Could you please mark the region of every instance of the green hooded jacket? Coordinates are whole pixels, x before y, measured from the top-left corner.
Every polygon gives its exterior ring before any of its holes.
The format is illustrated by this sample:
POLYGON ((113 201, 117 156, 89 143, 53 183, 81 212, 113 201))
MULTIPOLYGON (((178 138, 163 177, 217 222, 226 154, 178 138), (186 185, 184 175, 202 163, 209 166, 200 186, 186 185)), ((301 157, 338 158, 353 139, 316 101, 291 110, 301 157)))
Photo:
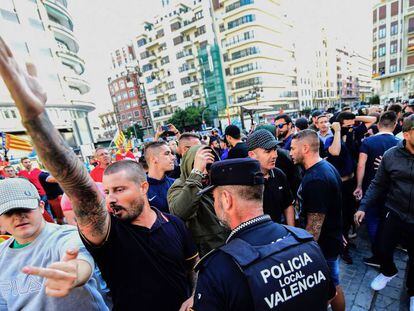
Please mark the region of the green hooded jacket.
POLYGON ((181 164, 181 173, 180 178, 176 179, 170 188, 167 196, 169 208, 171 213, 181 218, 186 224, 190 231, 199 251, 200 256, 203 256, 211 250, 223 245, 230 232, 228 229, 221 225, 214 211, 214 201, 211 193, 206 193, 200 196, 196 194, 199 190, 203 189, 202 178, 197 174, 191 172, 193 168, 196 152, 203 146, 193 146, 187 152, 182 159, 181 164))

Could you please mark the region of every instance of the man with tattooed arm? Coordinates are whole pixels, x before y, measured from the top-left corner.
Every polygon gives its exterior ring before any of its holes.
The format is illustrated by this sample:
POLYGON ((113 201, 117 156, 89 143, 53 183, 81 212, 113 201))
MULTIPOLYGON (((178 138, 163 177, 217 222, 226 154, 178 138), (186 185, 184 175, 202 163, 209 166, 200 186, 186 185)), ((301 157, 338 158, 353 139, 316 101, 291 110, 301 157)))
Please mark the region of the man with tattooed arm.
POLYGON ((45 108, 46 96, 36 78, 36 68, 30 64, 26 64, 27 72, 17 64, 10 49, 0 37, 0 73, 20 113, 22 122, 31 138, 39 157, 49 171, 56 179, 72 203, 81 237, 86 247, 92 255, 111 291, 115 310, 178 310, 183 302, 187 302, 191 294, 192 268, 198 256, 195 247, 183 222, 176 217, 159 211, 150 207, 147 197, 149 187, 144 170, 138 163, 131 161, 122 161, 112 164, 105 170, 103 181, 107 199, 115 215, 110 215, 105 206, 105 200, 85 168, 51 123, 45 108))
POLYGON ((319 139, 317 133, 312 130, 303 130, 293 136, 290 154, 295 164, 300 164, 305 168, 305 173, 298 191, 298 196, 301 212, 307 231, 313 234, 315 240, 319 244, 327 262, 330 272, 331 279, 335 285, 337 290, 337 296, 331 301, 331 306, 334 311, 345 310, 345 303, 343 291, 339 285, 339 261, 338 257, 342 249, 342 230, 341 226, 342 222, 341 207, 342 202, 341 193, 341 179, 339 174, 335 168, 328 162, 320 158, 319 151, 319 139))

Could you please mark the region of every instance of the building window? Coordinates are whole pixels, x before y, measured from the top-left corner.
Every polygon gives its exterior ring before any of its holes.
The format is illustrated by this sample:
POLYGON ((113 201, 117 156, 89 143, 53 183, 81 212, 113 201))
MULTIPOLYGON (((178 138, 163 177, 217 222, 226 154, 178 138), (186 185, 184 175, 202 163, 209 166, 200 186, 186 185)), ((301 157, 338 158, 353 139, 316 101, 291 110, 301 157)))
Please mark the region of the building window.
POLYGON ((125 87, 125 83, 122 79, 120 82, 119 80, 119 87, 120 89, 124 89, 125 87))
POLYGON ((251 4, 255 2, 252 0, 240 0, 227 6, 225 10, 226 10, 226 13, 234 10, 245 5, 251 4))
POLYGON ((384 25, 380 26, 379 31, 379 39, 385 38, 386 36, 386 27, 387 26, 384 25))
POLYGON ((170 25, 171 29, 171 31, 173 31, 177 30, 181 28, 181 23, 177 21, 177 22, 174 23, 170 25))
POLYGON ((230 22, 228 24, 228 29, 231 29, 241 25, 247 23, 255 21, 255 15, 253 14, 249 14, 247 15, 246 15, 230 22))
POLYGON ((171 61, 169 61, 169 56, 166 56, 162 58, 161 61, 161 65, 167 64, 171 61))
POLYGON ((138 48, 139 47, 140 47, 146 44, 147 42, 145 38, 143 38, 137 41, 138 48))
POLYGON ((414 6, 414 0, 409 0, 409 7, 410 7, 414 6))
POLYGON ((168 96, 168 101, 171 102, 178 100, 177 99, 177 98, 176 94, 175 94, 168 96))
POLYGON ((118 85, 115 81, 113 84, 113 86, 116 93, 119 89, 118 85))
POLYGON ((380 57, 385 56, 386 52, 386 48, 385 44, 381 44, 379 47, 378 52, 378 56, 380 57))
POLYGON ((117 101, 115 96, 112 96, 112 102, 115 104, 117 101))
POLYGON ((16 23, 20 23, 19 20, 19 19, 16 13, 1 9, 0 10, 0 14, 3 18, 4 19, 8 21, 16 23))
POLYGON ((121 114, 121 120, 125 120, 126 118, 125 114, 121 114))
POLYGON ((183 36, 179 35, 181 36, 179 36, 173 39, 174 46, 175 45, 177 45, 183 42, 184 38, 183 40, 183 36))
POLYGON ((195 13, 195 19, 197 20, 203 18, 203 12, 201 11, 199 11, 195 13))
POLYGON ((259 77, 254 77, 256 78, 252 78, 236 82, 235 84, 235 88, 238 89, 248 87, 255 85, 259 85, 262 84, 262 79, 259 77))
POLYGON ((117 100, 118 102, 122 100, 122 98, 120 94, 117 95, 117 100))
POLYGON ((407 59, 407 65, 414 65, 414 55, 412 56, 408 56, 407 59))
POLYGON ((408 33, 410 33, 414 32, 414 18, 410 18, 409 20, 408 27, 408 33))
POLYGON ((394 35, 398 34, 398 22, 396 21, 397 22, 393 22, 391 23, 390 32, 391 36, 394 35))
POLYGON ((251 47, 232 53, 232 60, 234 60, 251 55, 256 54, 257 54, 260 52, 258 48, 256 47, 251 47))
POLYGON ((125 105, 125 110, 127 110, 131 108, 131 104, 128 102, 126 102, 125 105))
POLYGON ((130 90, 129 93, 129 97, 132 98, 136 96, 136 94, 135 90, 130 90))
POLYGON ((396 39, 394 42, 393 40, 390 44, 390 54, 398 53, 397 52, 398 44, 398 42, 396 39))
POLYGON ((391 6, 391 16, 399 15, 398 14, 398 1, 396 1, 392 3, 391 6))
POLYGON ((379 20, 385 19, 386 17, 386 5, 384 5, 380 7, 379 10, 379 20))
POLYGON ((128 99, 128 95, 127 92, 123 92, 122 95, 122 99, 128 99))
POLYGON ((373 22, 374 24, 377 20, 377 12, 376 8, 373 12, 373 22))
POLYGON ((389 72, 392 73, 398 72, 397 71, 397 59, 391 59, 390 62, 389 72))
POLYGON ((136 100, 132 100, 131 103, 132 106, 134 107, 138 106, 138 101, 136 100))

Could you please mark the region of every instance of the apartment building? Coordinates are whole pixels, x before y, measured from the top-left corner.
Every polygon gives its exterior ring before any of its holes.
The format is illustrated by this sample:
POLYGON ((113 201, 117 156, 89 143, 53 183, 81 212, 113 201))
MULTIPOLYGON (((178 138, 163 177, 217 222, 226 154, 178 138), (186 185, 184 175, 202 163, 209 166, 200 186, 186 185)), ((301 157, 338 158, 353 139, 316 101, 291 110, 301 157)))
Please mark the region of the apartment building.
MULTIPOLYGON (((46 104, 46 109, 52 122, 59 130, 69 144, 73 147, 93 144, 93 137, 87 113, 95 109, 95 104, 88 99, 87 94, 91 88, 84 77, 85 62, 79 55, 79 44, 74 33, 74 27, 72 18, 68 8, 67 0, 31 0, 23 1, 1 0, 0 5, 0 31, 2 36, 8 43, 19 62, 32 61, 38 68, 39 80, 48 95, 48 100, 46 104)), ((22 134, 24 130, 12 99, 2 81, 0 81, 0 131, 9 133, 22 134)))
POLYGON ((414 98, 414 0, 383 0, 373 7, 373 52, 372 77, 380 82, 380 88, 379 92, 381 101, 393 101, 411 98, 414 98))
POLYGON ((137 56, 143 77, 148 103, 155 128, 166 123, 175 111, 180 108, 184 109, 189 106, 203 106, 218 111, 225 102, 224 83, 221 67, 220 53, 215 37, 209 1, 196 0, 181 2, 177 1, 173 3, 166 1, 162 13, 151 20, 143 23, 142 30, 135 39, 137 56))
POLYGON ((283 14, 279 1, 263 0, 222 0, 214 2, 214 12, 218 38, 220 43, 223 56, 227 91, 228 95, 228 113, 232 116, 240 115, 240 107, 259 106, 272 106, 275 112, 282 110, 289 112, 298 110, 297 74, 294 47, 289 35, 292 30, 292 26, 283 14))
POLYGON ((142 75, 135 52, 134 46, 131 42, 117 49, 111 53, 111 75, 108 79, 108 87, 113 105, 118 128, 124 130, 132 126, 136 125, 144 131, 144 136, 153 136, 152 121, 145 94, 145 87, 142 81, 142 75))

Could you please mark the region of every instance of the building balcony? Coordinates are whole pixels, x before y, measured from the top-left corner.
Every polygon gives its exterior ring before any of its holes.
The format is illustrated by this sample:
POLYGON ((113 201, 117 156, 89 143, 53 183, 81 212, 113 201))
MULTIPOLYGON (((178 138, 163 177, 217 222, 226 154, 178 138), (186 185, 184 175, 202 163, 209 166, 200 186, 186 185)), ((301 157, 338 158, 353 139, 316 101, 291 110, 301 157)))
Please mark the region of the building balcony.
POLYGON ((72 68, 76 73, 80 75, 84 72, 85 68, 85 64, 84 60, 79 57, 76 53, 71 52, 68 50, 63 50, 55 52, 59 58, 60 57, 61 61, 66 65, 72 68))
POLYGON ((157 46, 158 44, 159 46, 159 39, 155 38, 152 38, 148 40, 145 46, 147 48, 145 49, 150 49, 157 46))
POLYGON ((67 25, 71 30, 73 29, 72 18, 72 17, 67 9, 67 4, 66 0, 43 0, 46 10, 49 15, 54 17, 55 19, 59 21, 59 23, 63 25, 67 25))
POLYGON ((59 24, 54 22, 50 22, 49 28, 54 34, 55 38, 65 43, 68 48, 71 52, 77 53, 79 50, 79 45, 72 31, 65 27, 59 24))
POLYGON ((74 99, 70 101, 72 105, 76 107, 78 109, 84 110, 88 112, 95 110, 95 103, 93 103, 93 102, 80 99, 74 99))
POLYGON ((89 92, 90 90, 90 85, 87 81, 77 77, 69 76, 65 76, 64 79, 68 84, 70 86, 79 90, 80 94, 84 94, 89 92))

